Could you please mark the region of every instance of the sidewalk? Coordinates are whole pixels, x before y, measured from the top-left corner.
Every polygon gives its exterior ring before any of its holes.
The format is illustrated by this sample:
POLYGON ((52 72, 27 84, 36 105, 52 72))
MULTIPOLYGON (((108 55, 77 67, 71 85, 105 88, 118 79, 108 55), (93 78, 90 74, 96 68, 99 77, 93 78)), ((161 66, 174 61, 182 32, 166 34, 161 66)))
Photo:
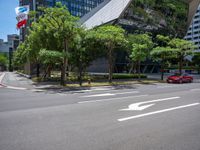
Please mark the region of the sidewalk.
MULTIPOLYGON (((6 86, 7 88, 16 89, 27 90, 25 89, 32 90, 40 91, 39 90, 60 91, 72 91, 89 90, 107 87, 114 88, 122 88, 126 87, 127 88, 131 88, 137 85, 142 84, 154 84, 159 83, 160 75, 161 74, 148 74, 148 77, 149 81, 155 81, 153 82, 145 83, 132 80, 121 80, 113 81, 117 83, 118 84, 110 85, 109 84, 103 85, 93 85, 99 83, 94 83, 90 88, 89 84, 88 86, 79 87, 78 84, 69 84, 69 85, 64 87, 59 85, 59 83, 57 82, 40 82, 38 83, 34 82, 30 79, 22 74, 19 74, 15 72, 0 72, 0 85, 2 86, 6 86)), ((194 78, 194 82, 200 82, 200 75, 195 75, 194 78)), ((166 73, 165 78, 166 80, 167 75, 166 73)))
MULTIPOLYGON (((86 86, 81 86, 83 87, 78 86, 78 84, 68 84, 68 86, 62 87, 64 86, 60 86, 58 82, 40 82, 38 83, 34 82, 30 79, 22 74, 19 74, 15 72, 5 72, 5 75, 1 83, 5 85, 7 88, 16 89, 26 90, 26 89, 30 90, 34 90, 38 91, 42 90, 57 91, 72 91, 91 90, 96 90, 100 88, 132 88, 137 85, 137 83, 136 81, 128 80, 120 80, 116 82, 117 84, 111 85, 110 85, 106 82, 108 84, 104 84, 106 85, 97 82, 97 83, 92 82, 93 86, 90 87, 87 83, 86 86)), ((142 83, 143 82, 139 83, 142 84, 142 83)))

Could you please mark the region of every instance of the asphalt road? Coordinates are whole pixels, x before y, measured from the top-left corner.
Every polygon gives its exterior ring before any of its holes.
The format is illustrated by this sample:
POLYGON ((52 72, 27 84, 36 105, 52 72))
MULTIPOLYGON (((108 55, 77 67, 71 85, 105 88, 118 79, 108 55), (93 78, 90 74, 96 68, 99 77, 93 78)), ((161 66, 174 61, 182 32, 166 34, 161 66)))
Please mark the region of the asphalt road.
POLYGON ((163 84, 140 85, 109 87, 103 87, 90 90, 74 91, 53 90, 51 91, 36 91, 32 89, 24 90, 19 90, 2 87, 0 87, 0 150, 200 150, 200 83, 195 82, 191 84, 163 84))

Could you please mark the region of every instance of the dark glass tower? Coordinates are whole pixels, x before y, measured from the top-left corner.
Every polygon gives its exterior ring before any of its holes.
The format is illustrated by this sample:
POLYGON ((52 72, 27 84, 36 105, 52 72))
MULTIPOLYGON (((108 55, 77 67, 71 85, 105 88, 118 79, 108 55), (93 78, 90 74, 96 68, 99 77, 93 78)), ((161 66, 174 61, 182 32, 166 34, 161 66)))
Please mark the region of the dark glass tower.
POLYGON ((59 1, 61 2, 68 7, 69 10, 72 15, 81 17, 90 11, 98 5, 104 1, 105 0, 56 0, 56 2, 60 2, 59 1))
MULTIPOLYGON (((39 6, 43 6, 52 7, 54 6, 56 2, 61 2, 62 4, 67 6, 69 10, 72 15, 81 17, 97 6, 105 0, 35 0, 36 2, 36 9, 38 5, 39 6)), ((19 4, 20 6, 25 5, 29 5, 31 10, 33 10, 33 0, 19 0, 19 4)))
MULTIPOLYGON (((54 6, 56 2, 60 2, 64 5, 66 5, 70 13, 75 16, 81 17, 97 6, 105 0, 35 0, 36 4, 36 10, 38 6, 54 7, 52 6, 54 6)), ((19 0, 19 6, 28 5, 30 6, 30 10, 33 10, 33 0, 19 0)), ((21 28, 23 29, 20 29, 20 41, 24 41, 26 33, 26 29, 25 28, 21 28)))

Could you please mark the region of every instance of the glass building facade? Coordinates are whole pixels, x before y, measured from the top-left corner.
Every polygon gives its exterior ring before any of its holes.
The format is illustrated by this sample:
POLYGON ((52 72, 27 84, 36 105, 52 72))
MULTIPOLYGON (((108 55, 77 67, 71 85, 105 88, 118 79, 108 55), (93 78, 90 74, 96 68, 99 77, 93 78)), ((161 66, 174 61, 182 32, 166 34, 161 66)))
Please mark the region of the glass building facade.
MULTIPOLYGON (((61 2, 64 6, 65 4, 72 15, 81 17, 90 11, 104 1, 105 0, 35 0, 36 2, 36 9, 38 5, 39 6, 43 6, 52 7, 54 6, 56 2, 61 2)), ((20 6, 25 5, 30 5, 31 11, 33 8, 33 0, 19 0, 19 4, 20 6)))
POLYGON ((61 2, 68 7, 69 10, 72 15, 81 17, 90 11, 98 5, 104 1, 105 0, 56 0, 56 2, 60 2, 59 1, 61 2))
MULTIPOLYGON (((70 13, 75 16, 81 17, 90 11, 104 1, 105 0, 35 0, 36 4, 36 10, 38 6, 42 6, 51 7, 55 6, 56 1, 57 2, 61 2, 64 5, 66 5, 70 13)), ((28 5, 30 6, 30 10, 33 10, 33 0, 19 0, 19 6, 28 5)), ((26 29, 25 28, 21 28, 23 29, 20 29, 20 41, 24 41, 26 33, 26 29)))
POLYGON ((196 46, 197 44, 198 49, 196 50, 200 52, 200 4, 196 12, 196 13, 193 18, 192 22, 189 28, 185 37, 185 39, 191 41, 195 43, 196 46))

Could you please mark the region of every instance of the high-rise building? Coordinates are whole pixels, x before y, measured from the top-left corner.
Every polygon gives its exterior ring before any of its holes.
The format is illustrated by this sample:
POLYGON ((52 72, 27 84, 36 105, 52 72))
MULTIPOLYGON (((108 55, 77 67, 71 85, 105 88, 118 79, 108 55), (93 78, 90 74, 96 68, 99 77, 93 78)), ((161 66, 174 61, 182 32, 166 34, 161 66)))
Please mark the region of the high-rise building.
POLYGON ((17 46, 18 48, 19 42, 19 35, 15 34, 10 34, 12 35, 7 35, 7 39, 9 46, 10 47, 14 50, 16 50, 17 46))
POLYGON ((190 41, 194 42, 197 47, 197 51, 200 51, 200 4, 194 16, 190 26, 189 27, 189 28, 185 37, 185 39, 190 41))
POLYGON ((56 2, 60 2, 59 1, 61 2, 68 7, 69 10, 72 15, 81 17, 90 11, 104 1, 105 0, 56 0, 56 2))
MULTIPOLYGON (((81 17, 88 13, 89 12, 94 8, 96 7, 105 0, 19 0, 19 6, 28 5, 30 6, 30 10, 33 10, 33 5, 35 1, 35 7, 37 11, 38 6, 42 6, 51 7, 55 6, 56 1, 57 2, 61 2, 64 5, 66 5, 70 13, 75 16, 81 17)), ((24 28, 23 27, 20 31, 20 40, 23 41, 24 41, 26 33, 26 29, 24 28)))
MULTIPOLYGON (((105 0, 35 0, 36 5, 36 9, 39 6, 43 6, 52 7, 54 6, 56 2, 60 2, 64 5, 66 5, 69 11, 72 15, 81 17, 90 11, 104 1, 105 0)), ((31 10, 33 10, 33 6, 34 0, 19 0, 19 4, 20 6, 25 5, 29 5, 31 10)))

